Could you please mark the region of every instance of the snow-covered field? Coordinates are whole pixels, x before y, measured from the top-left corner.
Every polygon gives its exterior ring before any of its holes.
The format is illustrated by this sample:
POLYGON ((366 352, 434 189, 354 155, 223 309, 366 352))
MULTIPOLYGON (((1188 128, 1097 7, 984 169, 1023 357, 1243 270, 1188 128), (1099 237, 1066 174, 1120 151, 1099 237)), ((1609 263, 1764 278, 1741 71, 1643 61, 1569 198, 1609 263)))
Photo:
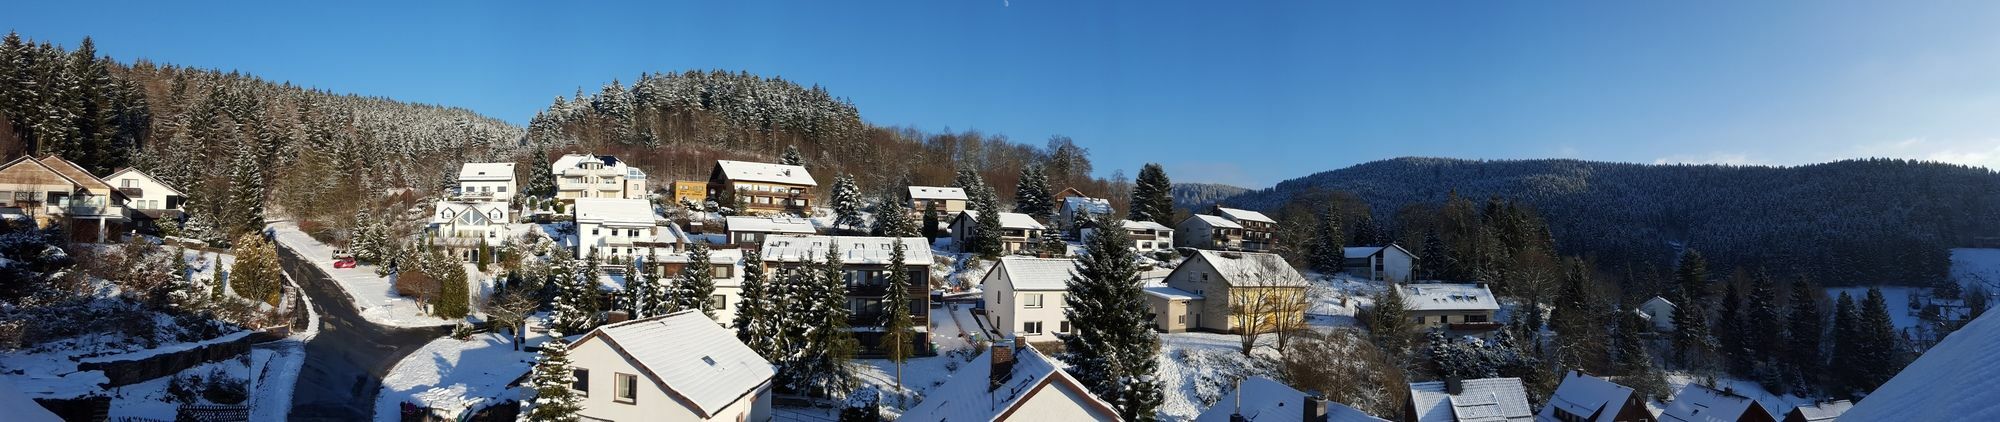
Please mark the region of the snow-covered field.
MULTIPOLYGON (((888 415, 900 415, 901 411, 917 404, 925 392, 943 383, 969 358, 975 339, 987 339, 978 335, 978 326, 969 304, 948 304, 943 307, 931 309, 932 339, 939 349, 938 356, 910 358, 904 363, 902 381, 910 399, 899 402, 895 397, 896 369, 893 363, 885 359, 856 359, 857 373, 863 385, 885 392, 882 408, 888 415)), ((838 417, 838 409, 817 408, 779 407, 774 410, 778 420, 832 420, 838 417)))
MULTIPOLYGON (((345 290, 365 319, 376 324, 397 327, 420 327, 452 324, 456 321, 426 315, 419 303, 412 299, 401 297, 394 292, 392 278, 377 276, 373 265, 359 265, 355 268, 345 269, 333 268, 331 260, 334 248, 318 241, 300 230, 294 222, 272 222, 271 227, 280 243, 292 249, 328 275, 345 290)), ((486 292, 485 277, 469 277, 469 292, 486 292)))
POLYGON ((506 387, 509 383, 527 373, 535 361, 536 353, 516 350, 504 334, 486 333, 463 340, 444 338, 435 340, 405 358, 383 379, 376 405, 376 420, 395 420, 399 418, 400 404, 405 402, 418 403, 437 409, 471 409, 518 398, 518 391, 506 387))

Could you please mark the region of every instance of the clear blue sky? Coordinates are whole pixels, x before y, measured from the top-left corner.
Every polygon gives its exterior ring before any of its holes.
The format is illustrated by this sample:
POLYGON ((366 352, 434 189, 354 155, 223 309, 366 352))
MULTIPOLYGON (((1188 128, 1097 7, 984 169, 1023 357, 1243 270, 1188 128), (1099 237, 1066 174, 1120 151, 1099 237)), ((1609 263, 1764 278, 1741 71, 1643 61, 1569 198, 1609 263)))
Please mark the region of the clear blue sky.
POLYGON ((1795 164, 1866 155, 1923 158, 2000 167, 2000 2, 1686 2, 1399 1, 1391 2, 1070 2, 993 0, 912 2, 722 2, 561 6, 504 3, 405 1, 352 6, 69 1, 17 2, 0 8, 0 27, 68 45, 89 34, 108 55, 241 71, 336 91, 460 106, 522 124, 554 97, 651 72, 722 67, 820 84, 856 103, 873 124, 980 130, 1035 144, 1060 133, 1090 147, 1103 173, 1161 161, 1176 181, 1214 181, 1253 187, 1371 160, 1411 155, 1481 158, 1563 157, 1618 161, 1795 164))

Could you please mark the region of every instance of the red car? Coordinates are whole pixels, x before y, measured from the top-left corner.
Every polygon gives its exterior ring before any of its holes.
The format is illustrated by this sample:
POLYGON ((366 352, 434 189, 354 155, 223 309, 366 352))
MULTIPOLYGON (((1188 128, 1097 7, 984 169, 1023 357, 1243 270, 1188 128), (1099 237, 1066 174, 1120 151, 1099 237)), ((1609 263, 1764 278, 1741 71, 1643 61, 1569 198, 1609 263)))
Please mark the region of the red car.
POLYGON ((352 254, 344 253, 337 253, 333 255, 333 268, 355 268, 357 264, 355 258, 352 254))

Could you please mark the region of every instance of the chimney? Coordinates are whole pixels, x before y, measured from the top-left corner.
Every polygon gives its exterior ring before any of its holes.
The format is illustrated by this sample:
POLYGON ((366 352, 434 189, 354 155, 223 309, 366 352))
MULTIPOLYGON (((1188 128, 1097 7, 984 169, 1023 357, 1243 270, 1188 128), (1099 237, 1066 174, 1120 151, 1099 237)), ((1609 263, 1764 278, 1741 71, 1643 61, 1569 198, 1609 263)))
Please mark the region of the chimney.
POLYGON ((1307 391, 1303 396, 1303 407, 1302 422, 1328 422, 1328 410, 1327 401, 1323 394, 1316 391, 1307 391))
POLYGON ((630 316, 627 311, 619 310, 615 310, 607 313, 606 316, 606 324, 613 324, 623 322, 630 320, 630 316))
POLYGON ((1448 376, 1445 380, 1446 392, 1451 395, 1457 395, 1462 393, 1462 380, 1455 376, 1448 376))
POLYGON ((1016 361, 1014 347, 1001 343, 996 343, 989 349, 991 365, 989 376, 989 392, 996 390, 1011 378, 1011 373, 1016 361))

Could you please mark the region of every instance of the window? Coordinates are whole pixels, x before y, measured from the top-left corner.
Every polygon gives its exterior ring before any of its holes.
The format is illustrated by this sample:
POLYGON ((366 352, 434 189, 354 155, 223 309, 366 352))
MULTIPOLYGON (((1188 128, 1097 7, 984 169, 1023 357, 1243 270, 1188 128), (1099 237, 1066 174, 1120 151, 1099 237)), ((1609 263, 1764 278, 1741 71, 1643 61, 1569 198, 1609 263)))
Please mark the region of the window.
POLYGON ((1202 273, 1201 275, 1202 281, 1209 281, 1209 274, 1207 273, 1202 273))
POLYGON ((1421 324, 1425 322, 1425 317, 1421 316, 1418 316, 1414 317, 1414 322, 1418 324, 1421 324))
POLYGON ((614 385, 614 402, 632 404, 636 402, 636 397, 637 377, 631 374, 616 373, 614 385))
POLYGON ((727 265, 711 265, 711 276, 715 278, 729 278, 733 276, 733 266, 727 265))
POLYGON ((639 231, 640 230, 634 229, 630 230, 628 230, 628 236, 633 237, 638 237, 640 236, 639 231))
POLYGON ((1069 333, 1071 329, 1071 323, 1068 321, 1061 321, 1059 327, 1059 333, 1069 333))
POLYGON ((502 186, 494 188, 496 192, 503 193, 507 192, 507 187, 503 186, 502 186))
POLYGON ((589 385, 588 381, 589 375, 589 370, 585 369, 574 369, 573 374, 575 381, 571 388, 577 391, 584 397, 588 397, 589 389, 589 385))
POLYGON ((726 306, 727 301, 725 295, 712 295, 711 299, 712 309, 719 310, 727 309, 726 306))
POLYGON ((137 187, 136 184, 136 180, 132 179, 121 179, 122 188, 133 188, 137 187))
POLYGON ((600 233, 599 229, 594 227, 591 231, 591 235, 599 235, 600 233))
POLYGON ((1176 319, 1176 323, 1183 324, 1187 323, 1186 322, 1186 315, 1179 315, 1176 319))
POLYGON ((1023 294, 1023 307, 1032 309, 1037 308, 1042 308, 1043 306, 1042 294, 1023 294))
POLYGON ((1022 331, 1026 334, 1031 335, 1039 335, 1043 333, 1043 323, 1038 321, 1028 321, 1023 323, 1022 331))
POLYGON ((1482 314, 1470 314, 1463 317, 1464 321, 1468 323, 1483 323, 1488 322, 1487 316, 1482 314))

